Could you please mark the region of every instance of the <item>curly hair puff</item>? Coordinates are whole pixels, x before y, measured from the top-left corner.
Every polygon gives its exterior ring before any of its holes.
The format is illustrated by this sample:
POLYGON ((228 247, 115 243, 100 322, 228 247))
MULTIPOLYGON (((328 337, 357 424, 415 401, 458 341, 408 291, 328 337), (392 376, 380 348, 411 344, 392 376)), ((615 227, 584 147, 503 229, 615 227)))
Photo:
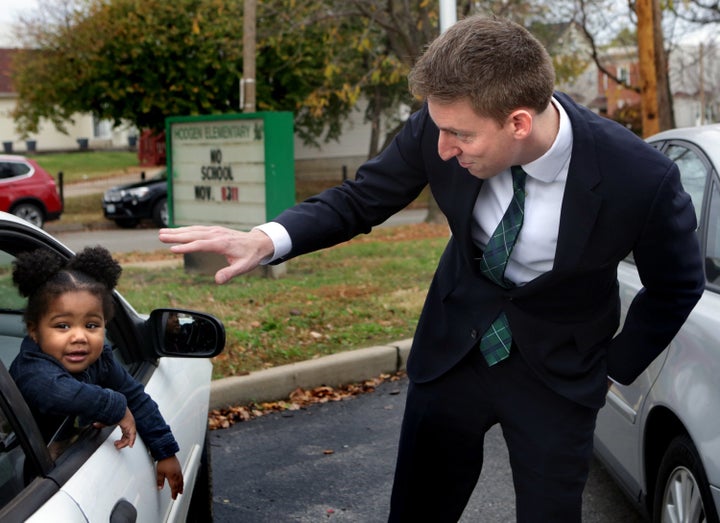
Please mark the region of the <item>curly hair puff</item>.
POLYGON ((36 324, 47 310, 54 299, 67 292, 84 290, 91 293, 101 300, 105 319, 109 320, 114 312, 112 291, 118 282, 122 269, 119 264, 103 246, 86 248, 68 260, 48 249, 39 249, 19 254, 13 264, 13 281, 21 295, 29 299, 24 315, 26 324, 36 324))

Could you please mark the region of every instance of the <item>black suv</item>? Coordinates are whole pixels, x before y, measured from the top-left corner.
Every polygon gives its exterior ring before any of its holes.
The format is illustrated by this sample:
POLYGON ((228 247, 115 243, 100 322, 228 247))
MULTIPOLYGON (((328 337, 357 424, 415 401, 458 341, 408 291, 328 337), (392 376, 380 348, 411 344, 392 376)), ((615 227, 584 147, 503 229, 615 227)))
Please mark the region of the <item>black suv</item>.
POLYGON ((164 170, 153 178, 140 182, 114 187, 107 190, 103 197, 102 205, 105 218, 112 220, 121 228, 132 228, 137 226, 142 219, 150 219, 159 227, 168 227, 167 188, 166 171, 164 170))

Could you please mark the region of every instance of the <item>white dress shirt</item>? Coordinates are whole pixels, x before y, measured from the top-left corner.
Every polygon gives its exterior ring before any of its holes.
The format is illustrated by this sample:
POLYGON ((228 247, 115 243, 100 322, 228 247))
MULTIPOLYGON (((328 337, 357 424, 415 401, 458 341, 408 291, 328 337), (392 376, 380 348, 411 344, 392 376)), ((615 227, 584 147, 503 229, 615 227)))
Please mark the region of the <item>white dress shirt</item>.
MULTIPOLYGON (((527 174, 525 189, 526 193, 523 223, 505 271, 505 276, 517 285, 522 285, 551 270, 553 266, 558 236, 561 207, 570 160, 573 140, 571 126, 568 115, 559 103, 553 99, 552 103, 557 108, 560 118, 558 133, 554 142, 548 151, 538 159, 521 166, 527 174)), ((472 237, 477 246, 483 249, 500 221, 511 200, 513 192, 510 168, 485 181, 478 196, 473 212, 472 237)))
MULTIPOLYGON (((505 276, 519 286, 552 269, 557 241, 561 207, 572 147, 572 131, 567 113, 554 98, 552 102, 559 112, 560 120, 558 135, 550 149, 537 160, 522 166, 528 175, 526 179, 526 195, 523 224, 506 268, 505 276)), ((512 197, 512 177, 509 169, 485 181, 477 199, 473 213, 472 237, 478 246, 484 248, 490 236, 499 223, 512 197)), ((276 222, 268 222, 254 228, 264 231, 273 241, 275 251, 272 257, 266 259, 261 263, 266 264, 288 254, 292 247, 292 240, 284 227, 276 222)))

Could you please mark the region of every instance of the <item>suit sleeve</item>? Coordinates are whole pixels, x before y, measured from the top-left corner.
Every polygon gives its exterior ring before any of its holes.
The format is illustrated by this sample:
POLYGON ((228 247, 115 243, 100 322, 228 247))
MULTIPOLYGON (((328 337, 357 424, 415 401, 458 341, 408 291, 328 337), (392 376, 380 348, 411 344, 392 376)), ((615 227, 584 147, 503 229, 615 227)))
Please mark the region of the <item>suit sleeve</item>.
POLYGON ((630 384, 667 347, 682 325, 701 296, 705 285, 705 279, 699 244, 696 232, 697 225, 695 212, 689 195, 682 189, 678 167, 672 163, 658 189, 640 239, 633 251, 639 275, 643 286, 631 303, 622 329, 612 341, 608 353, 608 375, 622 384, 630 384))
POLYGON ((426 107, 411 116, 398 135, 385 150, 359 168, 354 179, 316 195, 285 211, 273 220, 284 226, 292 240, 292 250, 288 255, 275 261, 280 262, 302 254, 334 245, 348 240, 361 233, 369 233, 373 227, 380 224, 413 201, 427 184, 421 151, 421 139, 429 119, 426 107))

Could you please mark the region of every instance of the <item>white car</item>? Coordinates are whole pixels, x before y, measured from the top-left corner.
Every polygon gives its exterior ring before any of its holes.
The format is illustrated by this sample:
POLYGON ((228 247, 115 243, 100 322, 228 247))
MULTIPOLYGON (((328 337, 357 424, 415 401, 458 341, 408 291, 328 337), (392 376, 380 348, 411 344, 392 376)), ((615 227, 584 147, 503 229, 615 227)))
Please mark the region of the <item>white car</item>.
POLYGON ((22 314, 25 302, 12 283, 12 261, 19 252, 46 247, 68 257, 72 252, 47 233, 10 214, 0 212, 0 521, 7 522, 157 522, 212 521, 212 496, 207 421, 212 365, 209 358, 222 352, 226 333, 221 322, 207 314, 176 309, 158 309, 145 316, 138 314, 119 294, 115 292, 116 312, 107 329, 107 341, 113 348, 117 358, 143 385, 158 406, 181 448, 177 456, 183 468, 185 492, 172 501, 168 484, 159 492, 155 483, 155 463, 139 437, 133 447, 118 451, 112 443, 121 437, 117 426, 103 428, 79 427, 76 440, 56 459, 52 458, 28 407, 7 371, 19 348, 25 332, 22 314), (165 342, 166 326, 179 318, 185 337, 182 344, 165 342))
MULTIPOLYGON (((647 141, 675 161, 680 170, 683 184, 693 201, 698 219, 698 233, 705 262, 706 288, 703 296, 676 337, 667 348, 631 386, 613 385, 608 393, 606 406, 600 411, 595 432, 595 450, 598 457, 623 489, 654 522, 717 523, 720 510, 720 177, 720 124, 670 130, 650 137, 647 141)), ((618 272, 623 319, 632 298, 642 286, 631 259, 621 264, 618 272)))

